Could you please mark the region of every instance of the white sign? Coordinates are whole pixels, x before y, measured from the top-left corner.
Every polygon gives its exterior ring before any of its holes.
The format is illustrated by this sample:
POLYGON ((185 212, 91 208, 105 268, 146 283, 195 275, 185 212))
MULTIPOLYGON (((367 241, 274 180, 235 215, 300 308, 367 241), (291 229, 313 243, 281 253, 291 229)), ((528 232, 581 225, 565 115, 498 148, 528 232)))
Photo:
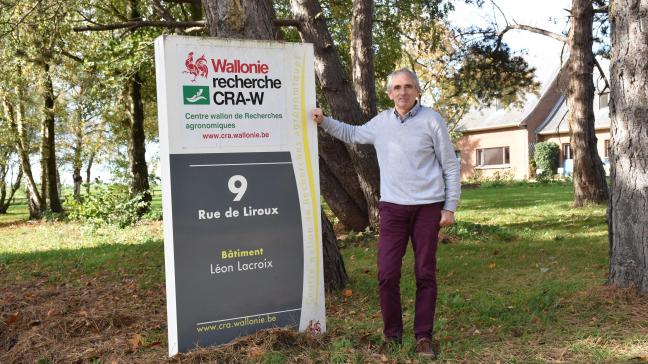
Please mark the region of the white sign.
POLYGON ((317 139, 317 129, 306 113, 315 107, 315 95, 312 45, 306 44, 232 40, 173 36, 161 36, 155 41, 159 125, 161 154, 169 351, 170 356, 196 347, 225 343, 237 337, 272 327, 292 327, 301 331, 324 332, 325 324, 317 139))

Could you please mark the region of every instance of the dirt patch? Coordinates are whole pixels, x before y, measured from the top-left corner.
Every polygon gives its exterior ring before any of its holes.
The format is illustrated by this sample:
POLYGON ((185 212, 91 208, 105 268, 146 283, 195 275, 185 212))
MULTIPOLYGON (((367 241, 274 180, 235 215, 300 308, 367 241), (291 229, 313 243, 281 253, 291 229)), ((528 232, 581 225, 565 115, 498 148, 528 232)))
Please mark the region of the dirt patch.
POLYGON ((52 285, 44 278, 21 284, 9 284, 0 288, 0 363, 86 363, 98 359, 103 363, 201 363, 205 362, 228 363, 242 363, 258 361, 268 351, 297 349, 307 354, 310 350, 320 350, 330 342, 329 334, 316 337, 280 329, 266 330, 217 348, 201 348, 168 359, 165 296, 163 285, 142 289, 133 278, 125 278, 116 283, 108 277, 95 277, 90 279, 62 285, 52 285))
POLYGON ((42 361, 54 363, 88 362, 96 358, 110 358, 120 363, 147 343, 136 345, 130 342, 134 335, 138 334, 144 337, 151 334, 158 336, 165 330, 164 292, 161 286, 141 290, 135 280, 127 278, 118 283, 96 277, 91 279, 60 285, 51 285, 43 278, 27 283, 5 285, 0 292, 0 313, 1 317, 0 344, 0 363, 20 363, 42 361))

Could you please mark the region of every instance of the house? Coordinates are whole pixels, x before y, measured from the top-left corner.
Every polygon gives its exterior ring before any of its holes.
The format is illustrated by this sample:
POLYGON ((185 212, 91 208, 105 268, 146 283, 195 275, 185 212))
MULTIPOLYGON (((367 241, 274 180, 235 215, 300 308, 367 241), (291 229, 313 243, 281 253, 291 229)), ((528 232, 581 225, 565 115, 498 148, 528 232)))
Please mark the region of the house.
MULTIPOLYGON (((462 136, 456 144, 458 157, 460 157, 462 181, 469 178, 486 178, 503 177, 517 179, 525 179, 533 174, 529 162, 533 155, 534 145, 539 142, 550 141, 560 145, 560 171, 570 173, 571 164, 571 152, 566 100, 566 93, 568 81, 567 69, 564 65, 553 73, 549 80, 542 84, 539 95, 527 95, 524 106, 519 108, 511 107, 503 108, 496 105, 490 108, 472 109, 457 123, 457 130, 462 132, 462 136)), ((595 117, 595 128, 599 154, 606 165, 610 134, 610 124, 608 103, 609 99, 609 89, 595 67, 594 77, 595 93, 594 105, 595 117)), ((597 59, 606 71, 610 63, 603 59, 597 59)))

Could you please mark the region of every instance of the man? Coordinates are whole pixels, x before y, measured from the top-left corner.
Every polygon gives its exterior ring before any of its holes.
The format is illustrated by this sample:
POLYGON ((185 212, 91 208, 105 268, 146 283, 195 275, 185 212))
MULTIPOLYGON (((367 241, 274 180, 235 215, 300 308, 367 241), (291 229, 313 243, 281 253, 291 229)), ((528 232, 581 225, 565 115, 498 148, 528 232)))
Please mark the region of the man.
POLYGON ((403 331, 400 291, 401 262, 411 238, 415 259, 415 273, 417 285, 414 326, 417 353, 424 357, 435 357, 431 339, 432 335, 437 294, 436 281, 436 252, 439 228, 454 223, 454 215, 460 195, 459 165, 444 121, 438 113, 419 104, 420 88, 417 76, 409 69, 400 69, 389 75, 387 81, 387 95, 394 103, 394 108, 384 111, 362 126, 352 126, 324 116, 321 109, 315 109, 312 114, 314 121, 330 134, 346 143, 373 144, 376 150, 380 169, 381 195, 379 207, 378 272, 380 304, 384 325, 385 345, 401 343, 403 331))

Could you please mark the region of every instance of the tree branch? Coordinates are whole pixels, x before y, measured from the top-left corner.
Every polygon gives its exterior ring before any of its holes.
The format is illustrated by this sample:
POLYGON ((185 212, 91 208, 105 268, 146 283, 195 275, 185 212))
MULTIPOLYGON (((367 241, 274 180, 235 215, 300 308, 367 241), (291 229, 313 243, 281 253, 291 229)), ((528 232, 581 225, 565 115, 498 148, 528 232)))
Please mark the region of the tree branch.
POLYGON ((206 26, 206 21, 202 20, 200 21, 181 21, 183 22, 175 21, 132 21, 126 22, 92 26, 80 27, 74 27, 73 30, 77 32, 90 31, 100 31, 120 29, 128 28, 131 29, 135 29, 145 27, 181 28, 198 27, 202 27, 206 26))
POLYGON ((521 24, 512 24, 514 25, 509 25, 499 34, 498 41, 498 46, 505 33, 511 30, 523 30, 539 34, 544 35, 562 42, 567 44, 568 40, 566 36, 539 28, 521 24))
POLYGON ((593 9, 594 13, 609 13, 609 7, 610 6, 606 5, 601 7, 593 9))
POLYGON ((612 89, 611 88, 606 75, 602 67, 596 58, 595 56, 594 59, 594 63, 595 65, 598 69, 605 83, 605 87, 603 91, 612 89))
MULTIPOLYGON (((520 24, 508 25, 499 35, 497 46, 498 47, 504 35, 507 31, 515 29, 519 30, 523 30, 547 36, 562 42, 566 44, 568 43, 568 37, 555 33, 539 28, 534 27, 520 24)), ((610 87, 609 82, 606 75, 601 66, 594 56, 594 62, 606 84, 606 88, 609 89, 610 87)))
MULTIPOLYGON (((162 20, 166 21, 175 22, 176 20, 171 15, 166 8, 163 7, 160 0, 151 0, 151 4, 158 15, 162 20)), ((175 27, 175 28, 175 32, 179 34, 183 34, 184 33, 182 29, 183 28, 175 27)))
POLYGON ((301 27, 301 23, 297 20, 291 19, 275 19, 273 22, 275 26, 280 27, 291 27, 289 26, 295 27, 299 29, 301 27))
POLYGON ((78 63, 83 63, 84 61, 82 58, 75 55, 66 50, 61 50, 61 54, 77 62, 78 63))

